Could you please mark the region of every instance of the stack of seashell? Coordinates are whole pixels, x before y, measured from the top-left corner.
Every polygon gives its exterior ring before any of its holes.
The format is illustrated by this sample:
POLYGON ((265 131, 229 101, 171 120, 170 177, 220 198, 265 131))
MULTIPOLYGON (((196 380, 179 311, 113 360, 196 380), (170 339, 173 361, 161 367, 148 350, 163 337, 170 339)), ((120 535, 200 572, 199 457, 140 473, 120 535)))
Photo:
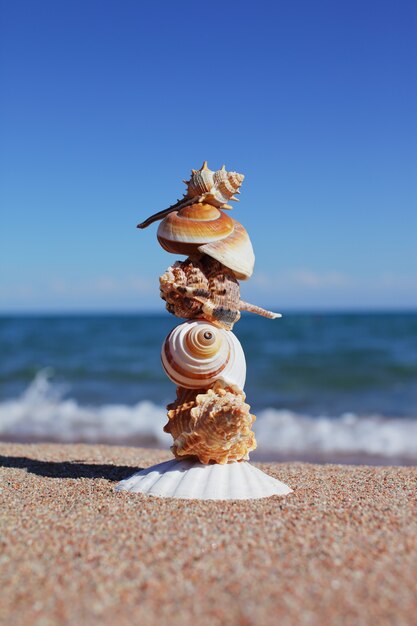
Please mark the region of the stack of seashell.
POLYGON ((225 166, 217 171, 211 171, 205 162, 200 170, 193 170, 184 197, 171 207, 152 216, 137 226, 142 229, 161 219, 157 234, 159 243, 168 252, 187 255, 187 260, 173 263, 160 278, 160 292, 169 312, 187 321, 174 328, 165 340, 162 351, 162 364, 167 375, 177 386, 177 400, 168 406, 168 422, 164 428, 174 439, 172 450, 176 458, 196 458, 205 465, 211 462, 222 464, 248 459, 249 452, 256 448, 256 441, 251 428, 255 418, 245 400, 244 388, 246 373, 245 357, 240 342, 232 331, 233 325, 239 320, 242 309, 273 319, 281 316, 241 300, 238 280, 246 280, 252 275, 255 257, 248 233, 240 223, 223 211, 233 208, 226 203, 236 200, 244 175, 226 171, 225 166))

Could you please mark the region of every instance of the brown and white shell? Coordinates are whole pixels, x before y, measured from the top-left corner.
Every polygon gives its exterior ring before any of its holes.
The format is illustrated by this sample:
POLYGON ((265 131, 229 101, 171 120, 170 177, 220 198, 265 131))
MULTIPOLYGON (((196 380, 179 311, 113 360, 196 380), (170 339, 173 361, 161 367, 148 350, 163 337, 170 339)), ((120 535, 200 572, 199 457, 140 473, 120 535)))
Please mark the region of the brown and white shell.
POLYGON ((233 195, 238 193, 244 177, 236 172, 227 172, 225 167, 215 172, 210 170, 205 162, 200 170, 193 170, 189 181, 185 181, 187 185, 187 192, 182 200, 164 210, 153 215, 139 225, 138 228, 145 228, 156 221, 161 220, 157 233, 158 241, 165 250, 172 253, 190 255, 206 254, 217 260, 233 271, 237 278, 243 280, 250 278, 253 272, 255 258, 249 235, 242 225, 221 210, 231 207, 225 203, 231 200, 239 200, 233 195))
POLYGON ((207 256, 202 256, 200 260, 196 261, 189 259, 182 262, 177 262, 166 271, 160 278, 160 290, 161 296, 166 302, 166 309, 178 317, 193 319, 203 318, 227 330, 232 330, 234 323, 239 320, 240 316, 239 304, 240 300, 240 289, 239 284, 234 274, 217 261, 207 256))
POLYGON ((244 175, 236 172, 228 172, 225 168, 224 164, 220 170, 214 171, 210 170, 207 165, 207 160, 199 170, 193 170, 189 181, 184 181, 187 186, 187 192, 184 197, 184 201, 203 202, 219 208, 231 208, 226 204, 230 201, 239 201, 233 194, 240 194, 239 189, 244 179, 244 175))
POLYGON ((172 450, 176 458, 197 457, 201 463, 207 464, 211 462, 222 464, 248 459, 250 451, 256 448, 255 436, 251 428, 256 418, 250 412, 250 406, 245 403, 245 395, 242 390, 234 386, 227 386, 220 382, 216 382, 212 388, 207 390, 189 390, 178 387, 176 401, 168 406, 168 422, 164 428, 165 432, 171 433, 174 440, 172 450))
POLYGON ((177 262, 166 271, 160 278, 160 295, 165 300, 167 310, 178 317, 192 319, 203 318, 210 322, 227 330, 232 330, 234 323, 240 319, 240 310, 247 310, 272 319, 280 315, 240 300, 240 289, 239 284, 233 272, 219 262, 204 254, 199 260, 189 258, 182 262, 177 262))
POLYGON ((204 320, 189 320, 172 329, 163 344, 161 354, 161 361, 166 374, 176 385, 189 389, 209 388, 219 379, 230 385, 235 385, 242 389, 244 388, 246 373, 246 362, 241 344, 235 335, 204 320))
POLYGON ((253 272, 255 258, 251 242, 247 232, 241 224, 219 209, 209 204, 197 203, 183 209, 169 213, 158 226, 157 237, 159 242, 166 251, 177 254, 184 254, 188 256, 206 254, 215 259, 234 272, 235 276, 241 280, 249 279, 253 272))

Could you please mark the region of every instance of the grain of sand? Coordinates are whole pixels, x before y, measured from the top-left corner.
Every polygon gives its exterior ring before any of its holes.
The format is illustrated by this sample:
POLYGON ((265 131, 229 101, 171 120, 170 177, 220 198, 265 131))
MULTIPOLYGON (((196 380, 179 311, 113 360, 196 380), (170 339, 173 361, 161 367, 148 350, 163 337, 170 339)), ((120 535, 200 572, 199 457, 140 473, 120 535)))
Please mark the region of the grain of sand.
POLYGON ((0 444, 1 533, 0 560, 0 623, 14 626, 89 625, 234 625, 287 626, 310 625, 416 625, 417 607, 417 468, 320 465, 295 463, 258 465, 265 471, 292 486, 294 493, 284 498, 274 497, 256 501, 210 502, 164 499, 114 491, 115 483, 135 470, 170 458, 169 453, 142 449, 80 445, 28 445, 0 444))

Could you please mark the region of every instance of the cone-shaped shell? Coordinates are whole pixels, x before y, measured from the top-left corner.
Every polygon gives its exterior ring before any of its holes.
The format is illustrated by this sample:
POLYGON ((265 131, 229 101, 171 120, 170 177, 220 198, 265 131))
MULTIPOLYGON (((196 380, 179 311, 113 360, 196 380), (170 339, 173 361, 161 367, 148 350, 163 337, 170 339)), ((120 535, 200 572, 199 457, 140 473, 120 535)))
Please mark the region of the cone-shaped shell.
POLYGON ((221 380, 230 385, 236 385, 240 390, 244 387, 246 375, 246 362, 241 344, 233 333, 217 327, 208 322, 200 320, 192 320, 175 327, 167 337, 164 343, 161 356, 162 364, 167 375, 176 385, 190 389, 197 389, 208 388, 217 380, 221 380))

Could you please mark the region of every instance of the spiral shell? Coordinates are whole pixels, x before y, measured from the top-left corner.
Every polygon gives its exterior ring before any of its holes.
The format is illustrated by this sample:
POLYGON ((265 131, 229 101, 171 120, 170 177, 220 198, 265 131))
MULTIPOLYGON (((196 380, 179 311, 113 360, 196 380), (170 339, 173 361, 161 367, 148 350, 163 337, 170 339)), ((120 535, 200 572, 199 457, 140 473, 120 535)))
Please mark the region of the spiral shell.
POLYGON ((231 208, 226 205, 230 200, 238 201, 233 194, 239 194, 239 189, 244 179, 244 175, 234 172, 228 172, 223 164, 221 169, 214 172, 208 168, 206 160, 200 170, 192 170, 192 174, 189 181, 184 181, 187 185, 187 192, 184 199, 192 199, 199 202, 204 202, 212 205, 216 207, 231 208))
POLYGON ((174 211, 179 211, 193 204, 208 204, 217 208, 231 209, 232 207, 225 203, 229 201, 239 201, 233 194, 240 194, 239 189, 244 179, 244 175, 234 172, 227 172, 224 165, 222 169, 215 172, 211 171, 207 166, 206 160, 200 170, 192 170, 192 174, 189 181, 184 181, 187 186, 187 192, 182 199, 169 207, 151 216, 137 226, 140 228, 145 228, 154 222, 162 219, 170 213, 174 211))
POLYGON ((244 175, 234 172, 227 172, 224 165, 221 169, 213 173, 214 187, 211 193, 214 198, 219 202, 223 202, 225 203, 231 200, 238 201, 238 199, 234 197, 234 193, 239 194, 239 189, 244 179, 244 175))
POLYGON ((175 327, 167 337, 164 343, 161 356, 162 364, 167 375, 176 385, 190 389, 208 388, 217 380, 222 380, 230 385, 235 385, 241 389, 244 387, 246 375, 246 364, 244 354, 240 343, 233 333, 217 327, 208 322, 200 320, 192 320, 175 327))
POLYGON ((219 208, 230 209, 227 201, 238 201, 234 194, 238 194, 245 175, 234 172, 228 172, 224 166, 215 172, 210 170, 205 162, 200 170, 192 170, 190 181, 184 181, 187 185, 187 192, 181 200, 166 209, 154 214, 137 226, 142 229, 161 219, 157 234, 159 242, 164 249, 175 254, 195 255, 206 254, 217 260, 233 271, 238 279, 243 280, 248 279, 252 275, 255 259, 252 246, 248 234, 241 224, 228 216, 219 208))
POLYGON ((204 464, 211 462, 222 464, 248 459, 248 453, 257 447, 254 434, 251 429, 255 416, 250 413, 250 406, 245 403, 245 394, 237 387, 225 385, 218 380, 210 390, 188 390, 181 387, 177 389, 177 400, 168 406, 168 422, 164 428, 165 432, 171 433, 174 440, 172 450, 176 458, 196 457, 204 464))
POLYGON ((201 245, 222 240, 230 236, 234 230, 234 220, 222 211, 208 204, 193 204, 193 205, 171 213, 160 223, 157 233, 158 241, 164 249, 170 252, 182 254, 195 254, 201 245))
POLYGON ((208 204, 197 204, 169 213, 159 225, 157 233, 158 241, 165 250, 172 253, 191 255, 205 254, 218 261, 231 270, 239 280, 249 279, 253 272, 255 258, 251 242, 247 232, 241 224, 222 211, 208 204))

